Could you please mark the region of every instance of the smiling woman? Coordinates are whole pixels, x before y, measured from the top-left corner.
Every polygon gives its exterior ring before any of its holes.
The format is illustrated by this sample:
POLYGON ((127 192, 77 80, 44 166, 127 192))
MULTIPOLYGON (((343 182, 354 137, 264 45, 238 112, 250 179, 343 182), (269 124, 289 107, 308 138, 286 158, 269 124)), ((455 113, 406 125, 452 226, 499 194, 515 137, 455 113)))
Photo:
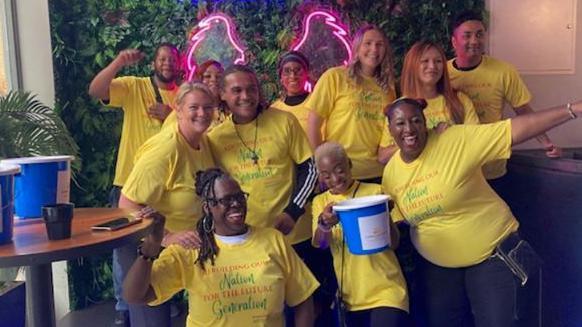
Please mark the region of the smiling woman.
POLYGON ((306 84, 309 80, 309 61, 300 51, 291 51, 282 55, 279 60, 278 71, 281 84, 283 88, 283 93, 282 98, 274 102, 271 106, 278 109, 289 112, 297 118, 304 131, 307 132, 307 122, 309 110, 306 104, 310 93, 306 89, 306 84))
POLYGON ((374 25, 366 25, 359 29, 354 38, 352 46, 354 55, 348 67, 341 67, 331 68, 322 75, 306 105, 311 110, 308 118, 307 129, 309 140, 313 148, 317 148, 322 142, 331 141, 340 143, 345 149, 353 164, 352 173, 357 180, 366 180, 379 183, 382 170, 382 166, 377 160, 378 148, 386 145, 381 145, 382 134, 387 133, 386 122, 381 110, 396 97, 394 85, 393 60, 388 40, 382 31, 374 25), (322 127, 324 123, 326 127, 322 134, 322 127))
POLYGON ((188 249, 178 245, 172 245, 160 252, 164 231, 165 218, 158 213, 143 213, 154 220, 154 228, 141 247, 141 255, 134 263, 126 279, 124 286, 126 299, 131 302, 157 304, 164 302, 181 289, 188 290, 190 312, 186 322, 188 327, 196 325, 215 326, 252 325, 283 326, 283 310, 285 304, 295 308, 296 326, 310 326, 313 322, 313 307, 311 295, 319 285, 308 269, 279 232, 269 228, 251 227, 245 223, 247 212, 247 196, 236 181, 221 170, 215 168, 196 172, 196 193, 201 198, 204 218, 197 223, 197 231, 201 235, 202 243, 200 249, 188 249))
POLYGON ((452 126, 440 133, 428 130, 423 110, 426 106, 426 102, 402 97, 387 108, 390 132, 399 149, 385 167, 383 178, 383 189, 396 202, 395 219, 405 219, 410 226, 411 241, 418 252, 417 261, 419 293, 418 301, 423 301, 429 326, 462 326, 462 318, 472 314, 476 325, 499 326, 513 326, 516 312, 516 280, 508 264, 499 257, 499 248, 506 245, 505 240, 517 241, 527 250, 529 245, 521 239, 518 233, 519 224, 506 203, 494 192, 485 179, 481 170, 483 165, 494 160, 507 159, 511 153, 511 147, 577 117, 582 111, 582 102, 560 106, 491 124, 467 126, 463 125, 452 126))
MULTIPOLYGON (((146 141, 137 154, 133 168, 121 191, 119 207, 134 210, 149 206, 167 216, 166 231, 164 245, 177 243, 187 247, 196 243, 198 238, 194 230, 197 222, 203 215, 199 200, 194 189, 194 176, 197 171, 215 166, 209 147, 205 132, 210 124, 215 106, 215 99, 208 87, 201 83, 185 83, 180 86, 176 98, 177 106, 175 111, 177 121, 146 141)), ((130 306, 131 325, 145 325, 145 320, 151 320, 155 324, 164 324, 156 320, 169 321, 169 312, 164 312, 163 308, 150 308, 146 306, 130 306)), ((124 250, 119 257, 121 267, 128 267, 135 258, 135 246, 124 250)))

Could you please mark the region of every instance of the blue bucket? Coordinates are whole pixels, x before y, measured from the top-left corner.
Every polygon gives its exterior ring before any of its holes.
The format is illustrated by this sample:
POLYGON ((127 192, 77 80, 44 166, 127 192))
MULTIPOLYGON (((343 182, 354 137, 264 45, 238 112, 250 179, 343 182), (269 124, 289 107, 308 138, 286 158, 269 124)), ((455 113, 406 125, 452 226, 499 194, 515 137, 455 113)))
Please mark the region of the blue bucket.
POLYGON ((73 158, 72 156, 41 156, 34 157, 7 159, 0 161, 3 163, 15 165, 19 165, 21 172, 15 176, 15 214, 17 218, 25 219, 32 218, 37 218, 42 216, 41 207, 47 204, 62 203, 68 203, 70 192, 70 163, 73 158))
POLYGON ((334 205, 333 209, 338 216, 340 221, 349 251, 353 254, 358 255, 366 255, 380 252, 386 249, 390 246, 389 212, 388 207, 388 201, 389 197, 386 195, 373 195, 346 200, 334 205))
POLYGON ((11 243, 13 232, 14 202, 14 175, 20 172, 20 167, 13 165, 6 165, 0 164, 0 240, 0 244, 11 243))

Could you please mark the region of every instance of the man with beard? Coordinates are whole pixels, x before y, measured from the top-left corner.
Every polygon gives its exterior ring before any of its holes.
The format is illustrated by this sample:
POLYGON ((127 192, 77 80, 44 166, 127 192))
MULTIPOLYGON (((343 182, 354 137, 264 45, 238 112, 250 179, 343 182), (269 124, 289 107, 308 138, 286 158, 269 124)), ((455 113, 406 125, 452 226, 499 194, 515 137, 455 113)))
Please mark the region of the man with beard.
MULTIPOLYGON (((174 45, 167 43, 162 43, 156 50, 152 64, 153 76, 148 77, 125 76, 116 78, 117 73, 125 67, 136 64, 144 58, 144 54, 136 49, 130 49, 122 50, 112 62, 95 76, 89 87, 89 94, 98 99, 108 106, 122 109, 124 114, 121 137, 119 145, 115 175, 109 199, 111 207, 117 207, 121 189, 130 173, 133 166, 133 160, 138 149, 148 139, 159 132, 166 118, 170 114, 178 88, 176 84, 179 68, 180 58, 178 49, 174 45)), ((135 259, 136 253, 136 244, 122 248, 115 249, 113 255, 113 277, 116 300, 116 314, 114 326, 128 326, 128 305, 122 298, 121 286, 126 273, 135 259)))
MULTIPOLYGON (((519 115, 534 112, 529 103, 532 97, 525 84, 517 71, 511 64, 484 54, 487 33, 482 16, 478 13, 470 11, 460 12, 452 21, 450 28, 452 45, 455 51, 456 57, 448 61, 448 70, 453 88, 467 94, 473 102, 481 124, 491 123, 503 120, 503 109, 506 102, 519 115)), ((503 197, 505 192, 510 191, 501 177, 506 174, 506 160, 497 160, 483 166, 483 173, 489 183, 499 195, 503 197)), ((537 140, 542 144, 548 157, 560 157, 561 149, 554 145, 545 133, 538 136, 537 140)))

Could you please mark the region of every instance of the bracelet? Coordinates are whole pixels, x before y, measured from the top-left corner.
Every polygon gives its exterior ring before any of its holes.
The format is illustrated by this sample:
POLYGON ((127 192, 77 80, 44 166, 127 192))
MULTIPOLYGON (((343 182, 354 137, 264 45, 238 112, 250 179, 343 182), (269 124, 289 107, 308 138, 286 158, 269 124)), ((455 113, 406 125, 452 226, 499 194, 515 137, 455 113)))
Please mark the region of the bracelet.
POLYGON ((322 231, 323 232, 327 233, 331 232, 333 226, 327 226, 327 224, 325 224, 322 218, 322 216, 321 214, 318 218, 318 229, 322 231))
POLYGON ((575 119, 577 118, 577 114, 573 111, 572 106, 572 104, 571 103, 567 103, 566 106, 566 108, 571 118, 571 119, 575 119))
POLYGON ((318 229, 323 232, 326 233, 328 233, 332 231, 332 227, 328 227, 323 224, 319 223, 318 224, 318 229))
POLYGON ((147 256, 143 253, 142 248, 143 248, 143 244, 140 244, 137 248, 137 253, 139 257, 146 261, 152 262, 157 259, 158 259, 161 252, 161 248, 160 251, 160 252, 154 256, 147 256))

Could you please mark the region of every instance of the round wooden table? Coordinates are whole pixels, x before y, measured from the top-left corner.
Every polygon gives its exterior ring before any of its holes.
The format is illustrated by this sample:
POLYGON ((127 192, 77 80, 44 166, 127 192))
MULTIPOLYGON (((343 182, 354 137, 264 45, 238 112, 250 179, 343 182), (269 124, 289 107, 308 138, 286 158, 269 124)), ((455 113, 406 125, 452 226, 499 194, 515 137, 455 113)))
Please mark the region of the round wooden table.
POLYGON ((52 241, 48 240, 44 221, 40 219, 16 220, 14 228, 13 243, 0 245, 0 267, 26 266, 26 289, 31 305, 27 319, 27 326, 32 327, 46 326, 51 327, 56 327, 55 320, 51 262, 72 259, 79 257, 100 254, 131 243, 136 243, 148 233, 152 220, 145 219, 140 223, 115 231, 92 231, 90 227, 125 215, 125 211, 121 209, 103 208, 75 208, 72 226, 72 234, 70 239, 52 241))

